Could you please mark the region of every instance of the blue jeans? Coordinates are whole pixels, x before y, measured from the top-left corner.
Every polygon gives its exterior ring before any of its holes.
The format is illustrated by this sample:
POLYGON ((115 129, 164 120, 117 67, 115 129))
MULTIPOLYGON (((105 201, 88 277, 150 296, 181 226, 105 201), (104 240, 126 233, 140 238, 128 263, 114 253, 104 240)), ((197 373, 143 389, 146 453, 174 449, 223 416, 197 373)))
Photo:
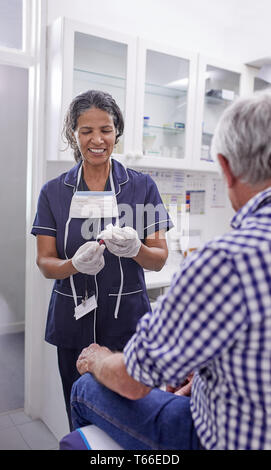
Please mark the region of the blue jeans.
POLYGON ((91 374, 86 373, 77 380, 72 387, 71 400, 71 414, 74 429, 91 424, 98 426, 125 449, 130 450, 152 450, 156 449, 173 450, 197 450, 202 448, 194 427, 190 410, 190 399, 186 397, 179 397, 173 394, 155 388, 145 397, 136 401, 127 399, 111 391, 96 381, 91 374))

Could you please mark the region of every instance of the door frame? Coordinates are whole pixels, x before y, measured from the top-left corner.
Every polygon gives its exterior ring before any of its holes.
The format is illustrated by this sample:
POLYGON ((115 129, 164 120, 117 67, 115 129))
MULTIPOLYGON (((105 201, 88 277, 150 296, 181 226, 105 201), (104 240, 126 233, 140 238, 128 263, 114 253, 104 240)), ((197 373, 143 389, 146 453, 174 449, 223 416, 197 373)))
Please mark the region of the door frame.
POLYGON ((30 234, 40 188, 45 179, 46 167, 44 156, 44 122, 46 71, 46 41, 47 3, 43 0, 23 0, 23 15, 24 29, 22 50, 18 50, 0 47, 0 64, 23 68, 28 70, 28 115, 27 148, 26 197, 26 256, 25 279, 25 392, 24 396, 25 402, 25 412, 32 417, 40 417, 42 390, 43 335, 41 322, 43 313, 42 304, 41 280, 37 274, 36 264, 35 243, 30 234), (38 292, 38 298, 32 294, 38 292))

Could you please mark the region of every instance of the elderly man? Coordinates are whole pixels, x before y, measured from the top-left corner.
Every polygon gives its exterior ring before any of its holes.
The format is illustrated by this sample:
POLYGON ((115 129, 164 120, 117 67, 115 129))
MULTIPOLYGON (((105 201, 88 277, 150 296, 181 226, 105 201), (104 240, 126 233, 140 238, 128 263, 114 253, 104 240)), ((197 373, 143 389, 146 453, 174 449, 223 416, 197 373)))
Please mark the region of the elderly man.
POLYGON ((271 94, 266 92, 238 100, 225 111, 219 122, 213 139, 212 154, 218 159, 227 184, 229 197, 236 214, 232 221, 232 231, 207 243, 202 249, 187 258, 173 278, 169 291, 159 302, 153 313, 146 313, 138 323, 136 332, 126 346, 123 353, 115 353, 94 343, 82 351, 76 364, 82 377, 74 384, 71 399, 74 428, 92 423, 103 429, 125 449, 271 449, 271 94), (178 389, 190 372, 194 371, 191 398, 163 391, 158 388, 165 383, 178 389))

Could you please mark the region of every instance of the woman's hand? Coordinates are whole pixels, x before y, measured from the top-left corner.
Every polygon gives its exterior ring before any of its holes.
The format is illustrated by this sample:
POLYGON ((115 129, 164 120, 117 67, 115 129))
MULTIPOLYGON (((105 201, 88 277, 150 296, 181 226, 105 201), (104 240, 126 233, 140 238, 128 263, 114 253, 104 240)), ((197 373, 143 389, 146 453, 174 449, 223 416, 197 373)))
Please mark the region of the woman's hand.
POLYGON ((75 269, 79 272, 90 275, 95 275, 103 269, 105 262, 103 254, 105 247, 104 245, 99 245, 99 243, 95 241, 90 241, 92 242, 87 242, 82 245, 76 252, 72 259, 72 263, 75 269))
POLYGON ((122 228, 114 226, 111 223, 106 229, 99 234, 98 238, 103 239, 109 251, 116 256, 132 258, 143 268, 155 271, 161 270, 165 263, 168 255, 167 244, 165 238, 165 231, 163 230, 155 232, 145 238, 144 243, 141 243, 137 233, 133 228, 128 226, 122 228))
POLYGON ((99 238, 104 240, 106 246, 111 253, 117 256, 131 258, 136 257, 141 247, 141 242, 136 231, 132 227, 126 226, 122 228, 110 224, 100 233, 99 238))

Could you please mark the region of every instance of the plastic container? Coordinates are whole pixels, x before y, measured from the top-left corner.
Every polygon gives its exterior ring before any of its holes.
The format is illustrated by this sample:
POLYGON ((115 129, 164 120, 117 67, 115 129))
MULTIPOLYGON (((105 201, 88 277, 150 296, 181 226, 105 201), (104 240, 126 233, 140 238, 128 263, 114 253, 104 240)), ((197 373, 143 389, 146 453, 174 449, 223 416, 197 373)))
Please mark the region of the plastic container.
POLYGON ((144 127, 148 127, 150 122, 150 117, 148 116, 144 116, 143 123, 144 121, 144 127))

